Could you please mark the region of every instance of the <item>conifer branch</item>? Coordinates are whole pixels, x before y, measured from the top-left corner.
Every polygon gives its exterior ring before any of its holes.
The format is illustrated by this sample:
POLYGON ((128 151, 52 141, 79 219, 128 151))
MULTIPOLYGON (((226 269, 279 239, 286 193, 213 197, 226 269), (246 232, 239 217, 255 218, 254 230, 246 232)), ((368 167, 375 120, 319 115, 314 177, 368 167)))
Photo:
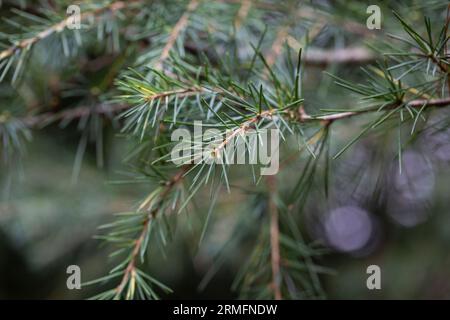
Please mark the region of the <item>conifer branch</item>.
MULTIPOLYGON (((246 156, 251 155, 263 138, 266 129, 274 130, 281 138, 278 142, 284 160, 278 169, 285 169, 293 153, 302 160, 292 172, 282 172, 290 176, 280 184, 276 176, 258 177, 256 169, 265 164, 259 159, 247 166, 256 185, 263 177, 266 183, 250 190, 253 200, 242 216, 253 219, 249 226, 237 228, 231 235, 238 247, 242 238, 254 238, 256 245, 236 279, 241 297, 285 299, 324 296, 316 273, 328 271, 314 263, 321 250, 303 240, 298 223, 309 193, 315 192, 316 179, 324 171, 325 180, 321 182, 328 198, 328 163, 331 159, 330 139, 342 141, 331 136, 331 123, 359 116, 366 116, 370 121, 334 158, 340 155, 369 131, 383 124, 388 130, 398 124, 398 157, 401 164, 403 123, 413 123, 409 134, 420 133, 430 125, 423 111, 450 106, 449 56, 447 50, 450 5, 444 27, 435 34, 429 18, 425 19, 426 34, 397 15, 408 38, 396 37, 403 45, 383 44, 395 52, 390 54, 374 45, 374 49, 387 57, 384 62, 361 70, 368 81, 351 82, 332 75, 337 85, 359 95, 361 108, 337 108, 335 96, 326 96, 329 82, 312 79, 320 94, 314 95, 316 88, 302 82, 302 65, 315 65, 372 63, 377 55, 346 36, 342 38, 348 47, 328 49, 337 34, 323 27, 330 23, 347 31, 356 25, 361 29, 351 31, 373 39, 380 35, 356 23, 343 21, 341 12, 335 16, 327 13, 334 5, 318 6, 291 1, 287 2, 239 0, 223 0, 209 3, 198 0, 183 1, 183 7, 174 2, 155 1, 139 8, 139 14, 130 19, 121 19, 123 10, 132 2, 145 4, 142 0, 108 2, 103 7, 82 13, 82 20, 100 21, 97 39, 87 34, 86 48, 95 43, 92 65, 103 59, 111 44, 127 43, 118 66, 109 60, 93 70, 86 70, 76 64, 54 71, 61 82, 58 108, 41 108, 34 114, 26 106, 42 89, 31 86, 41 80, 32 69, 21 69, 29 47, 66 29, 70 18, 52 25, 41 16, 23 12, 9 22, 15 28, 25 16, 31 19, 30 37, 0 52, 1 79, 8 75, 9 66, 17 66, 13 79, 17 78, 20 70, 31 71, 23 78, 25 86, 17 88, 19 98, 7 92, 6 109, 0 113, 0 152, 8 157, 7 164, 12 163, 28 141, 30 128, 40 128, 59 121, 63 124, 77 119, 82 136, 79 150, 86 150, 87 140, 102 138, 106 118, 118 115, 121 133, 133 147, 124 160, 130 162, 132 181, 152 184, 152 189, 134 211, 118 213, 114 221, 99 228, 109 231, 98 237, 113 245, 112 256, 121 258, 108 275, 91 283, 101 283, 115 278, 114 288, 101 294, 97 298, 135 299, 159 298, 154 286, 166 292, 171 291, 144 271, 151 244, 163 250, 173 234, 171 224, 177 217, 172 213, 183 210, 204 186, 211 185, 210 206, 200 238, 203 238, 213 208, 223 185, 230 191, 234 186, 230 172, 234 161, 203 161, 205 156, 219 157, 223 151, 246 156), (309 47, 310 41, 323 31, 325 41, 317 41, 317 48, 309 47), (173 140, 175 129, 183 129, 183 144, 173 140), (176 164, 173 145, 184 147, 176 157, 189 163, 176 164), (103 21, 99 15, 110 12, 117 13, 117 19, 103 21), (213 129, 213 145, 203 130, 204 126, 213 129), (87 79, 72 81, 70 71, 87 79), (107 90, 117 74, 116 90, 107 90), (107 32, 106 47, 97 40, 103 40, 103 32, 107 32), (197 131, 198 121, 202 121, 202 132, 197 131), (200 148, 202 157, 198 163, 196 156, 200 148), (299 141, 298 149, 289 142, 299 141), (313 108, 327 103, 327 108, 313 108), (326 168, 322 170, 322 161, 326 161, 326 168), (291 49, 300 51, 297 57, 291 49), (21 102, 24 89, 27 96, 21 102), (45 23, 36 27, 35 21, 45 23), (14 54, 22 50, 20 58, 14 54)), ((65 31, 62 36, 66 52, 75 39, 65 39, 65 31)), ((43 106, 50 100, 44 96, 32 105, 43 106)), ((0 35, 3 39, 17 39, 16 35, 0 35)), ((41 55, 35 54, 30 59, 41 59, 41 55)), ((354 104, 354 98, 347 98, 348 103, 354 104)), ((90 49, 84 59, 90 59, 90 49)), ((77 151, 77 163, 81 159, 77 151)))
POLYGON ((289 25, 283 25, 278 31, 276 35, 275 41, 273 43, 270 51, 267 55, 266 61, 269 66, 273 66, 276 61, 276 58, 280 55, 282 51, 283 45, 288 35, 289 30, 291 25, 287 24, 289 25))
MULTIPOLYGON (((0 61, 11 56, 18 50, 26 49, 29 48, 36 43, 50 36, 55 33, 63 31, 69 24, 73 18, 69 17, 53 25, 38 33, 34 36, 20 41, 7 49, 0 52, 0 61)), ((125 8, 128 4, 142 0, 132 0, 130 1, 116 1, 109 4, 103 7, 82 13, 80 16, 80 20, 83 21, 93 17, 95 17, 109 11, 109 12, 114 13, 125 8)))
POLYGON ((367 49, 363 47, 349 47, 347 48, 332 49, 330 50, 322 49, 310 48, 306 50, 305 55, 303 59, 305 65, 313 65, 324 66, 332 64, 364 64, 369 63, 375 61, 376 57, 372 52, 367 49))
POLYGON ((68 109, 58 112, 47 112, 35 115, 27 116, 23 118, 23 122, 27 127, 34 128, 41 128, 49 124, 54 123, 59 121, 68 120, 79 119, 88 116, 92 114, 104 115, 108 115, 112 116, 115 115, 121 111, 130 108, 130 105, 126 104, 102 104, 95 106, 81 106, 74 108, 68 109))
MULTIPOLYGON (((319 121, 332 122, 338 120, 349 118, 354 116, 379 111, 379 107, 373 108, 369 108, 365 110, 340 112, 327 115, 322 115, 312 116, 305 113, 304 108, 300 106, 298 113, 298 118, 300 122, 315 121, 319 121)), ((441 99, 430 99, 432 100, 420 99, 414 100, 407 102, 399 102, 390 104, 385 106, 384 109, 394 109, 402 105, 413 108, 419 109, 425 107, 425 108, 434 107, 444 107, 450 105, 450 98, 445 98, 441 99)))
MULTIPOLYGON (((107 115, 112 115, 117 114, 124 110, 131 109, 133 105, 125 103, 115 104, 100 105, 92 107, 82 106, 58 112, 48 112, 36 115, 28 116, 20 119, 24 125, 30 128, 40 128, 52 123, 64 120, 78 119, 92 114, 107 115)), ((303 104, 299 106, 297 114, 291 113, 290 118, 295 119, 301 123, 319 121, 331 122, 373 112, 377 112, 379 108, 373 108, 364 110, 340 112, 326 115, 311 115, 306 113, 303 104)), ((438 107, 445 107, 450 105, 450 98, 444 98, 440 99, 418 99, 407 102, 406 106, 419 109, 425 105, 425 108, 438 107)), ((206 89, 195 87, 188 89, 175 90, 157 94, 152 98, 155 99, 172 95, 178 95, 182 97, 193 95, 199 92, 205 92, 206 89)), ((256 117, 252 118, 235 132, 236 135, 250 128, 250 124, 261 118, 270 118, 274 113, 278 113, 276 108, 271 111, 265 111, 256 117)), ((399 104, 393 104, 386 107, 389 108, 395 108, 399 104)), ((220 94, 220 89, 215 92, 220 94)), ((149 100, 153 96, 148 96, 149 100)), ((280 112, 285 114, 285 111, 280 112)))
MULTIPOLYGON (((124 271, 121 279, 117 287, 114 289, 115 293, 115 298, 120 298, 129 281, 135 281, 133 277, 136 277, 136 268, 138 257, 145 239, 148 235, 149 225, 155 219, 158 214, 162 214, 162 205, 174 187, 182 181, 184 175, 188 170, 190 166, 184 166, 165 184, 164 189, 160 195, 158 200, 158 204, 151 211, 147 213, 142 225, 142 230, 135 242, 133 249, 132 248, 130 259, 124 271)), ((147 199, 141 204, 140 209, 143 209, 146 205, 147 199)))
POLYGON ((283 112, 277 112, 277 110, 268 110, 257 114, 257 115, 246 121, 234 130, 217 146, 212 150, 213 154, 218 155, 225 148, 227 144, 235 138, 240 135, 244 135, 249 129, 253 129, 253 124, 262 119, 272 119, 275 114, 280 114, 283 112))
POLYGON ((252 0, 242 0, 242 3, 239 9, 234 23, 236 30, 238 30, 242 25, 244 21, 248 15, 250 11, 252 4, 252 0))
POLYGON ((185 11, 177 22, 172 29, 169 35, 168 41, 166 43, 158 60, 155 65, 155 69, 161 70, 164 62, 169 56, 171 50, 175 44, 178 37, 181 32, 187 26, 191 13, 196 9, 199 4, 199 0, 191 0, 188 5, 185 11))

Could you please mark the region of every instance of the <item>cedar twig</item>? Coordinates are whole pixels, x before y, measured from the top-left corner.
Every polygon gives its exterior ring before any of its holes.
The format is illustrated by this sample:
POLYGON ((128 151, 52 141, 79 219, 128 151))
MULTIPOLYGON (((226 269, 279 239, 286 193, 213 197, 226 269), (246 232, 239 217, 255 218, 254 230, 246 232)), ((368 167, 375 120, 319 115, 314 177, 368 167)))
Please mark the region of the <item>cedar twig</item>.
MULTIPOLYGON (((348 32, 357 35, 367 37, 374 37, 380 32, 375 33, 368 29, 364 24, 354 21, 348 21, 344 19, 337 19, 333 16, 328 13, 315 8, 308 7, 303 2, 300 9, 299 7, 296 12, 296 17, 300 19, 313 19, 317 21, 320 20, 326 24, 330 23, 330 22, 337 26, 340 26, 348 32)), ((277 3, 271 3, 259 1, 252 1, 253 6, 259 9, 266 10, 270 12, 277 11, 286 13, 287 10, 282 6, 278 5, 278 3, 282 3, 281 1, 277 3)), ((221 2, 228 3, 240 3, 242 0, 220 0, 221 2)))
MULTIPOLYGON (((292 47, 291 41, 288 41, 293 38, 289 36, 289 32, 292 22, 291 20, 290 22, 282 26, 277 33, 275 40, 272 45, 271 49, 266 58, 267 63, 270 67, 274 65, 278 57, 282 52, 283 44, 286 43, 292 47)), ((303 38, 305 42, 309 39, 314 39, 320 32, 326 24, 326 21, 320 20, 315 23, 307 32, 307 33, 303 38)), ((295 48, 297 52, 303 45, 299 45, 298 48, 295 48)), ((267 76, 268 69, 264 75, 267 76)), ((298 44, 298 42, 295 43, 298 44)))
MULTIPOLYGON (((131 108, 132 106, 128 104, 102 104, 97 106, 82 106, 65 110, 57 113, 52 112, 48 112, 23 118, 22 120, 25 125, 31 128, 34 127, 43 127, 51 123, 63 120, 69 120, 82 118, 91 114, 112 115, 119 113, 121 111, 131 108)), ((145 99, 151 100, 163 98, 172 95, 177 95, 183 97, 191 95, 201 91, 204 89, 197 87, 167 91, 154 94, 155 95, 150 95, 145 99)))
POLYGON ((247 130, 251 129, 253 124, 255 124, 258 120, 263 119, 271 119, 274 113, 276 113, 276 110, 267 110, 258 114, 250 119, 246 121, 236 129, 229 134, 218 146, 214 148, 212 152, 217 155, 218 155, 223 148, 235 137, 241 134, 241 135, 245 134, 247 130))
POLYGON ((59 112, 47 112, 40 114, 26 117, 22 119, 23 123, 28 127, 33 128, 40 128, 45 126, 51 123, 68 119, 77 119, 82 118, 91 114, 107 115, 111 115, 116 114, 121 111, 130 108, 131 106, 127 104, 103 104, 91 107, 85 106, 81 106, 74 108, 69 109, 59 112))
POLYGON ((192 12, 198 7, 199 1, 197 0, 192 0, 188 5, 186 10, 178 21, 173 28, 169 36, 169 38, 163 49, 161 54, 158 60, 155 65, 155 69, 161 70, 163 65, 164 61, 169 57, 170 51, 173 47, 179 35, 183 29, 187 26, 189 18, 192 12))
MULTIPOLYGON (((116 114, 121 111, 131 108, 132 106, 128 104, 111 104, 109 105, 101 105, 94 107, 81 106, 76 108, 65 110, 57 113, 49 112, 23 118, 22 121, 26 126, 32 128, 34 127, 39 128, 54 122, 69 119, 75 119, 90 115, 90 114, 111 115, 116 114)), ((306 114, 302 106, 299 107, 298 114, 292 116, 301 122, 318 121, 333 121, 351 117, 362 114, 376 111, 379 109, 369 109, 361 111, 350 111, 335 113, 328 115, 319 115, 317 116, 306 114)), ((428 100, 424 99, 413 100, 407 103, 406 105, 413 108, 421 108, 424 104, 427 107, 444 107, 450 105, 450 98, 446 98, 442 99, 432 99, 428 100)), ((397 105, 392 105, 391 106, 387 106, 384 108, 392 108, 397 105)), ((268 113, 261 115, 267 117, 271 116, 268 113)))
POLYGON ((342 48, 327 50, 328 49, 309 48, 305 50, 305 54, 302 59, 305 65, 318 65, 320 66, 334 64, 362 64, 372 62, 377 58, 372 52, 367 49, 363 47, 349 47, 347 48, 342 48))
POLYGON ((127 284, 129 279, 134 276, 136 268, 137 260, 141 247, 144 241, 148 231, 148 227, 151 222, 157 215, 161 209, 163 202, 173 189, 177 185, 182 181, 184 175, 191 166, 183 166, 180 171, 176 174, 166 183, 165 188, 161 195, 160 194, 159 201, 157 207, 151 210, 147 215, 142 225, 142 230, 139 236, 136 240, 132 251, 130 260, 125 269, 121 280, 118 285, 115 289, 117 299, 120 295, 123 291, 127 284))
MULTIPOLYGON (((377 112, 378 108, 362 110, 363 111, 350 111, 335 113, 328 115, 324 115, 314 116, 308 115, 304 110, 302 105, 298 112, 298 119, 300 122, 313 121, 317 121, 334 122, 332 121, 348 118, 359 115, 371 112, 377 112)), ((445 98, 441 99, 433 99, 429 100, 423 99, 413 100, 405 103, 404 105, 412 108, 431 107, 442 107, 450 105, 450 98, 445 98)), ((385 106, 384 109, 392 109, 397 107, 402 103, 392 103, 392 104, 385 106)))
MULTIPOLYGON (((25 49, 30 47, 39 41, 44 39, 57 32, 60 32, 66 28, 71 21, 71 17, 69 17, 51 26, 40 32, 34 36, 20 41, 13 45, 7 49, 0 52, 0 60, 7 58, 14 54, 18 50, 25 49)), ((120 10, 124 8, 131 2, 141 1, 139 0, 132 0, 127 2, 123 1, 117 1, 109 4, 104 7, 82 13, 80 16, 80 20, 82 21, 92 17, 95 17, 108 11, 113 13, 120 10)))
POLYGON ((242 25, 249 13, 252 5, 252 1, 250 0, 243 0, 241 6, 238 11, 237 15, 235 19, 234 26, 235 24, 235 29, 238 30, 242 25))
POLYGON ((267 56, 266 60, 268 65, 270 66, 274 65, 275 62, 278 56, 281 54, 283 45, 288 35, 289 29, 290 29, 290 25, 283 25, 278 31, 276 35, 275 41, 273 43, 270 51, 267 56))

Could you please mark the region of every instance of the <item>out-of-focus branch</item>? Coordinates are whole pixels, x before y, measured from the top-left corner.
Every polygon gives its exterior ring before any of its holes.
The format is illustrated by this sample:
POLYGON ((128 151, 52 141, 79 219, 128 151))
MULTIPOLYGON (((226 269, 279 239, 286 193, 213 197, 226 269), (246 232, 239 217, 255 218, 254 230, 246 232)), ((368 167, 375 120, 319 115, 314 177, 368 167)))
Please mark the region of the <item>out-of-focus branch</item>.
MULTIPOLYGON (((302 4, 300 8, 297 8, 296 15, 299 19, 308 19, 325 24, 329 24, 330 23, 343 29, 350 33, 369 38, 380 34, 383 31, 377 30, 375 33, 373 30, 369 30, 364 24, 354 21, 350 21, 345 19, 337 18, 322 10, 310 7, 306 4, 302 4)), ((272 12, 273 11, 287 12, 290 10, 283 6, 281 1, 277 3, 271 3, 252 0, 252 5, 254 7, 272 12)), ((221 2, 228 3, 240 3, 242 0, 220 0, 221 2)))
POLYGON ((284 43, 287 38, 290 26, 291 25, 285 25, 281 27, 280 28, 276 35, 275 41, 273 43, 270 51, 267 55, 266 60, 268 65, 271 66, 274 64, 277 58, 281 53, 282 49, 284 43))
MULTIPOLYGON (((58 112, 47 112, 40 114, 26 117, 22 119, 24 124, 29 127, 42 127, 55 122, 65 120, 69 120, 81 118, 93 114, 114 115, 121 111, 133 107, 128 104, 101 104, 96 106, 82 106, 58 112)), ((184 97, 198 93, 203 91, 204 89, 197 87, 196 87, 168 91, 157 93, 144 98, 148 100, 153 100, 175 95, 184 97)))
POLYGON ((127 265, 122 276, 121 280, 115 290, 116 292, 116 297, 120 296, 129 280, 136 275, 136 269, 137 259, 140 251, 143 244, 148 231, 148 227, 151 222, 158 214, 163 214, 160 212, 163 203, 169 194, 173 189, 177 185, 182 181, 184 175, 190 167, 189 166, 185 166, 180 169, 178 173, 173 176, 166 184, 163 192, 160 197, 158 206, 149 212, 146 217, 142 225, 142 228, 138 238, 136 240, 132 251, 130 260, 127 265))
POLYGON ((250 0, 243 0, 241 6, 238 11, 236 16, 234 24, 237 31, 239 29, 245 20, 249 13, 250 9, 252 5, 252 1, 250 0))
POLYGON ((156 69, 161 70, 164 62, 169 56, 170 51, 175 44, 178 37, 182 30, 186 27, 188 23, 189 17, 193 11, 198 7, 199 1, 197 0, 192 0, 188 5, 186 10, 178 21, 173 28, 169 36, 169 38, 163 49, 161 54, 155 66, 156 69))
POLYGON ((130 108, 130 105, 126 104, 102 104, 95 107, 82 106, 58 112, 47 112, 40 114, 26 117, 22 119, 23 123, 27 126, 31 128, 36 128, 43 127, 49 124, 56 122, 66 120, 77 119, 94 114, 113 115, 123 110, 130 108))
POLYGON ((363 47, 351 47, 349 48, 343 48, 327 50, 327 49, 308 48, 305 52, 305 54, 303 58, 303 62, 307 65, 312 65, 323 66, 331 64, 363 64, 372 62, 376 59, 376 55, 367 49, 363 47))
MULTIPOLYGON (((13 45, 7 49, 0 52, 0 60, 7 58, 14 54, 18 50, 25 49, 57 32, 60 32, 66 28, 71 22, 71 17, 69 17, 53 25, 40 32, 34 36, 20 41, 13 45)), ((80 15, 80 21, 86 20, 90 18, 95 17, 108 11, 113 13, 120 10, 124 8, 131 3, 141 1, 139 0, 132 0, 128 1, 117 1, 103 7, 93 10, 85 12, 80 15)))

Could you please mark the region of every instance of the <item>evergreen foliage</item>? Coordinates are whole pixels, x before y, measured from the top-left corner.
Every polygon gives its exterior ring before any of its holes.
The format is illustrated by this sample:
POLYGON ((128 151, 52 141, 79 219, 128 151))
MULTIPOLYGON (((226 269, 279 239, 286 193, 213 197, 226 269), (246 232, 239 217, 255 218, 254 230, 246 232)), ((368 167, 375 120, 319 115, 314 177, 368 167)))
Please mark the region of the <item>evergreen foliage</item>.
MULTIPOLYGON (((229 240, 215 254, 215 262, 200 286, 205 286, 224 262, 227 251, 252 248, 236 277, 233 287, 244 298, 283 299, 326 298, 320 276, 334 272, 321 264, 321 256, 328 251, 322 243, 311 242, 304 232, 304 213, 311 201, 328 202, 336 161, 367 137, 383 139, 389 146, 401 172, 404 149, 436 125, 428 122, 430 112, 450 106, 449 20, 446 1, 397 2, 382 6, 384 24, 381 30, 370 30, 365 27, 367 5, 358 1, 265 1, 235 0, 207 1, 198 0, 176 1, 135 0, 131 1, 24 1, 3 1, 0 40, 0 78, 1 82, 0 137, 2 169, 14 173, 34 132, 56 123, 64 129, 74 122, 80 138, 72 178, 76 182, 87 147, 93 142, 99 168, 104 164, 104 129, 110 126, 133 146, 124 159, 128 183, 148 183, 153 186, 129 211, 116 214, 112 221, 100 227, 98 238, 107 243, 113 265, 108 275, 84 284, 106 288, 97 299, 156 299, 172 290, 149 273, 150 257, 163 256, 167 244, 174 236, 180 216, 195 216, 199 211, 197 202, 208 203, 207 214, 192 219, 202 219, 202 226, 192 228, 200 244, 210 231, 208 227, 216 212, 216 204, 229 193, 245 196, 246 204, 238 216, 229 240), (218 129, 218 135, 243 137, 254 128, 258 141, 261 129, 276 129, 280 136, 280 172, 275 176, 260 176, 259 165, 238 166, 203 162, 177 166, 169 159, 176 142, 171 141, 171 133, 178 128, 192 129, 195 121, 201 121, 205 127, 218 129), (318 73, 317 66, 325 66, 324 85, 314 94, 304 92, 304 82, 318 73), (329 87, 339 87, 355 97, 355 106, 343 106, 327 92, 329 87), (75 4, 81 7, 81 29, 71 29, 66 7, 75 4), (36 74, 54 70, 60 77, 36 84, 36 74), (346 81, 350 72, 358 74, 362 82, 346 81), (410 19, 410 11, 423 16, 420 24, 410 19), (338 50, 334 48, 338 40, 344 43, 338 50), (353 128, 346 133, 342 136, 343 128, 353 128), (352 71, 339 69, 344 64, 352 71), (59 89, 63 94, 51 96, 59 89)), ((220 152, 228 144, 226 139, 213 151, 220 152)), ((250 156, 252 146, 246 144, 246 151, 250 156)), ((191 149, 194 155, 199 146, 194 144, 191 149)), ((449 125, 447 116, 441 125, 449 125)))

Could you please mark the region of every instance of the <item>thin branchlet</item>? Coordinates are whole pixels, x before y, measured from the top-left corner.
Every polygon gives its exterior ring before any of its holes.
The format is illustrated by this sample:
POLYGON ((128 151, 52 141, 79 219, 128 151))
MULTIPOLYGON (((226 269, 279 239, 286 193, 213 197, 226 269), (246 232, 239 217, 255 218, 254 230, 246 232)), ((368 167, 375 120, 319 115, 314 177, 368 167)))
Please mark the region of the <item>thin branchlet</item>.
POLYGON ((124 269, 122 277, 119 283, 115 289, 115 297, 120 298, 126 286, 131 282, 133 282, 136 275, 136 268, 140 251, 146 237, 148 236, 149 226, 158 214, 164 214, 163 209, 163 203, 176 186, 181 183, 184 175, 189 169, 189 166, 184 166, 169 180, 165 183, 164 188, 159 196, 158 203, 150 212, 145 213, 145 218, 142 224, 142 230, 137 238, 134 242, 128 263, 125 269, 124 269))
MULTIPOLYGON (((0 61, 4 59, 9 57, 17 52, 17 50, 27 49, 29 48, 38 42, 45 39, 54 34, 62 31, 68 27, 72 20, 72 17, 69 17, 55 24, 50 26, 42 31, 31 37, 20 41, 8 48, 0 52, 0 61)), ((84 12, 80 15, 80 22, 87 20, 91 18, 95 18, 100 15, 109 12, 113 14, 116 12, 125 8, 132 3, 138 2, 141 0, 132 0, 130 1, 117 1, 110 3, 103 7, 88 11, 84 12)))

